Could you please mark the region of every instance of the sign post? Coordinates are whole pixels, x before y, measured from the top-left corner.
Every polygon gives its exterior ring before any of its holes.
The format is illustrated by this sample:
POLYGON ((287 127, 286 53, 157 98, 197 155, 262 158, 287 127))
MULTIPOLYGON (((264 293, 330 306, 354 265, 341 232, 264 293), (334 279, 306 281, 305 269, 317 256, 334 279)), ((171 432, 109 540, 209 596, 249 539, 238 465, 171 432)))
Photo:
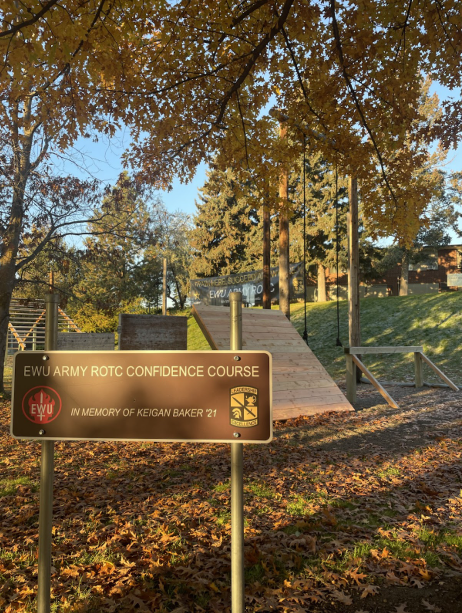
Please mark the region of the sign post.
POLYGON ((242 351, 242 296, 240 292, 231 293, 231 350, 224 351, 58 351, 51 348, 56 345, 57 297, 50 295, 47 301, 47 338, 45 351, 20 351, 14 357, 11 434, 16 438, 42 440, 39 530, 39 570, 38 613, 50 613, 51 538, 53 495, 53 446, 55 440, 100 440, 231 443, 231 589, 233 613, 244 613, 244 564, 243 443, 269 443, 272 439, 272 357, 267 351, 242 351))
MULTIPOLYGON (((41 444, 40 504, 39 509, 39 542, 38 565, 38 613, 50 613, 51 563, 52 523, 53 499, 54 455, 54 440, 43 440, 41 444)), ((57 350, 58 318, 58 310, 59 296, 55 294, 47 294, 45 298, 46 307, 45 324, 45 351, 57 350)), ((45 434, 42 428, 39 432, 45 434)))
MULTIPOLYGON (((243 499, 243 443, 235 442, 231 444, 231 596, 232 604, 231 609, 233 613, 244 613, 245 607, 244 562, 244 522, 243 499)), ((230 350, 242 350, 242 292, 233 292, 229 294, 230 304, 230 350)), ((234 437, 240 438, 239 432, 235 432, 234 437)), ((234 359, 238 361, 240 356, 236 355, 234 359)))

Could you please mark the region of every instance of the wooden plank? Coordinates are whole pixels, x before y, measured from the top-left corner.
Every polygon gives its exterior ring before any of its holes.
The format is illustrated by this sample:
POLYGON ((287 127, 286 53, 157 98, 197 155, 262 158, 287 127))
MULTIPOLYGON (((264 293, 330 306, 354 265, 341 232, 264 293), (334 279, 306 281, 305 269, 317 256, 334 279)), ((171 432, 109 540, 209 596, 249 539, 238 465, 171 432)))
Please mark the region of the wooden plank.
POLYGON ((373 385, 385 399, 389 405, 393 408, 399 408, 395 401, 392 398, 373 376, 370 372, 365 366, 356 356, 357 355, 352 355, 351 358, 373 385))
POLYGON ((58 333, 58 350, 73 351, 97 351, 115 350, 115 333, 58 333))
POLYGON ((339 398, 338 389, 331 387, 325 388, 319 387, 321 388, 313 388, 282 390, 273 390, 273 399, 285 400, 286 399, 296 401, 299 403, 303 403, 305 399, 308 400, 314 398, 318 399, 321 398, 328 402, 330 398, 339 398))
POLYGON ((25 345, 20 337, 16 331, 13 325, 9 322, 8 325, 8 327, 12 333, 18 344, 24 351, 25 349, 25 345))
POLYGON ((212 349, 217 350, 220 348, 214 341, 213 337, 209 332, 205 323, 203 319, 203 315, 201 315, 193 304, 192 311, 193 315, 203 334, 209 344, 212 349))
POLYGON ((346 374, 347 394, 347 398, 351 404, 356 401, 356 393, 357 389, 356 382, 356 374, 355 365, 353 361, 353 356, 349 354, 346 354, 346 374))
POLYGON ((421 353, 421 357, 438 375, 453 391, 459 391, 459 388, 435 365, 422 351, 421 353))
POLYGON ((65 312, 58 306, 58 312, 68 323, 68 324, 72 326, 76 332, 81 333, 81 329, 75 324, 71 318, 67 316, 65 312))
MULTIPOLYGON (((292 389, 292 390, 301 389, 317 389, 316 385, 312 385, 312 381, 308 380, 303 380, 295 382, 291 382, 290 388, 287 384, 287 382, 273 382, 273 391, 285 390, 286 391, 292 389)), ((338 389, 334 382, 334 389, 338 389)), ((331 385, 324 386, 330 389, 331 385)))
POLYGON ((415 381, 415 388, 419 388, 423 387, 423 366, 421 354, 420 352, 414 352, 414 359, 415 381))
POLYGON ((422 352, 423 348, 420 346, 392 346, 388 347, 353 347, 345 348, 345 353, 353 355, 378 354, 384 354, 403 353, 407 353, 422 352))
POLYGON ((121 314, 119 316, 119 349, 124 350, 187 350, 187 318, 173 316, 121 314))

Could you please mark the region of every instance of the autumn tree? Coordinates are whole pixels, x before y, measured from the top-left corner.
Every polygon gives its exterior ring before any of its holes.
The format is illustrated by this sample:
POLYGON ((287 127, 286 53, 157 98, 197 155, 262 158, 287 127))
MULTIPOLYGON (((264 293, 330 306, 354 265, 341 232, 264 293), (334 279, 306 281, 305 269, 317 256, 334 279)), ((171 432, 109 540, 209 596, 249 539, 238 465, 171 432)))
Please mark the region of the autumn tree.
MULTIPOLYGON (((337 160, 341 176, 358 176, 364 188, 364 216, 376 219, 384 235, 399 227, 403 241, 411 241, 409 218, 417 219, 429 201, 423 185, 408 199, 409 178, 422 161, 419 149, 403 146, 411 125, 419 123, 417 136, 429 142, 437 136, 446 148, 460 137, 460 100, 448 101, 439 120, 431 127, 420 120, 419 99, 421 74, 427 74, 453 89, 461 86, 461 14, 454 0, 439 3, 437 11, 432 3, 384 3, 379 0, 356 4, 345 0, 263 0, 252 3, 192 2, 185 0, 177 2, 147 3, 142 0, 105 0, 45 2, 5 0, 0 44, 5 60, 0 75, 1 122, 8 128, 15 151, 15 187, 11 220, 22 220, 22 195, 31 165, 39 163, 52 143, 62 149, 92 129, 113 132, 120 121, 131 127, 134 142, 129 159, 146 179, 167 187, 174 176, 190 179, 199 163, 215 157, 222 170, 230 165, 251 176, 261 194, 268 187, 268 202, 275 211, 286 204, 277 189, 281 173, 300 156, 301 146, 289 148, 275 134, 275 120, 267 115, 269 97, 276 97, 276 106, 286 112, 288 136, 303 131, 329 162, 337 160), (44 144, 37 156, 31 155, 33 142, 44 144)), ((1 284, 11 296, 18 221, 8 225, 8 251, 3 254, 1 284)))
MULTIPOLYGON (((78 231, 78 227, 86 222, 99 195, 98 185, 93 181, 83 181, 73 177, 53 176, 48 167, 43 167, 41 173, 33 171, 22 194, 22 215, 20 220, 13 216, 11 204, 15 187, 11 174, 12 161, 9 150, 2 149, 0 169, 2 181, 0 188, 0 355, 4 355, 7 337, 9 304, 16 282, 20 280, 23 287, 26 280, 41 284, 42 294, 48 290, 48 279, 44 259, 49 258, 59 265, 62 256, 63 237, 78 231), (16 226, 17 235, 15 253, 12 258, 11 232, 12 226, 16 226), (42 269, 33 270, 37 259, 41 261, 42 269)), ((0 359, 0 381, 3 381, 3 359, 0 359)))
POLYGON ((399 264, 400 268, 399 291, 400 295, 407 295, 409 288, 409 274, 410 266, 422 262, 429 263, 429 259, 440 246, 448 245, 451 241, 451 232, 462 237, 462 231, 460 225, 460 220, 462 216, 462 173, 449 173, 439 169, 438 174, 439 179, 437 192, 425 210, 421 220, 421 225, 410 245, 401 245, 397 242, 384 249, 374 264, 374 270, 380 274, 384 274, 388 270, 399 264))
MULTIPOLYGON (((406 196, 406 179, 420 161, 420 153, 412 148, 404 148, 399 158, 390 154, 402 145, 410 126, 419 116, 419 97, 421 74, 435 72, 441 82, 453 85, 458 79, 458 54, 448 51, 448 38, 455 46, 459 45, 456 25, 461 19, 453 5, 439 16, 427 5, 384 4, 376 1, 359 5, 336 0, 313 2, 266 0, 247 5, 204 2, 200 6, 184 2, 172 3, 159 12, 159 45, 162 50, 153 64, 144 98, 140 101, 144 135, 132 150, 133 160, 146 159, 145 172, 168 183, 174 175, 190 177, 199 162, 218 152, 222 168, 229 166, 231 161, 261 181, 269 179, 273 204, 278 205, 277 187, 282 167, 300 156, 300 146, 287 149, 278 143, 265 107, 271 95, 276 96, 276 106, 285 110, 289 135, 302 130, 331 163, 336 157, 341 175, 352 174, 361 178, 380 171, 379 182, 384 189, 380 207, 374 190, 364 198, 366 215, 380 219, 384 233, 400 220, 401 203, 406 196)), ((451 129, 458 130, 450 112, 458 105, 452 104, 436 126, 420 126, 421 134, 430 140, 437 134, 447 139, 451 129)), ((405 214, 418 216, 425 205, 424 195, 413 198, 413 208, 405 214)), ((400 223, 405 236, 408 227, 400 223)))
POLYGON ((89 220, 86 231, 89 236, 84 240, 82 257, 80 263, 80 281, 74 290, 75 298, 72 311, 78 321, 92 314, 92 320, 97 319, 99 312, 109 328, 114 326, 115 318, 123 307, 128 308, 132 304, 140 304, 139 280, 143 275, 148 249, 155 245, 160 236, 159 230, 154 223, 154 211, 158 203, 157 200, 149 201, 149 195, 124 171, 113 187, 108 190, 100 205, 93 210, 93 217, 89 220))
MULTIPOLYGON (((0 50, 2 57, 0 72, 0 154, 2 158, 2 241, 0 247, 0 355, 4 354, 7 331, 9 306, 19 265, 18 256, 23 233, 32 223, 30 216, 30 195, 35 192, 35 182, 45 174, 44 165, 50 161, 54 153, 63 154, 78 138, 101 132, 110 135, 115 131, 122 109, 127 110, 127 105, 108 86, 117 74, 128 86, 128 77, 133 71, 137 50, 149 47, 149 40, 144 37, 152 30, 152 23, 147 21, 143 1, 91 0, 87 2, 68 0, 40 2, 32 0, 21 2, 6 0, 2 5, 2 26, 0 34, 0 50)), ((68 178, 54 178, 55 190, 52 186, 41 194, 54 203, 67 191, 75 191, 74 198, 85 196, 76 183, 72 186, 68 178)), ((66 210, 63 204, 58 215, 61 223, 65 223, 66 210)), ((44 218, 53 215, 46 206, 42 211, 44 218)), ((56 229, 56 219, 49 220, 50 228, 56 229)))
MULTIPOLYGON (((147 261, 145 266, 149 266, 149 258, 157 271, 157 279, 156 286, 161 287, 163 274, 162 259, 167 258, 167 296, 177 309, 183 309, 190 292, 189 281, 193 250, 190 241, 190 234, 192 227, 192 222, 190 216, 180 211, 171 213, 163 205, 156 208, 154 219, 154 224, 158 238, 155 247, 147 252, 147 261)), ((143 273, 145 279, 154 279, 155 275, 149 275, 148 271, 144 268, 143 273)))
MULTIPOLYGON (((28 260, 27 264, 18 269, 13 297, 33 299, 43 299, 44 293, 48 292, 51 286, 61 297, 60 304, 63 308, 66 304, 68 299, 72 294, 73 288, 79 279, 78 275, 80 258, 79 250, 72 246, 68 245, 66 241, 61 235, 56 234, 33 259, 28 260)), ((19 260, 26 259, 35 249, 39 239, 34 228, 29 237, 25 237, 19 249, 19 260)))

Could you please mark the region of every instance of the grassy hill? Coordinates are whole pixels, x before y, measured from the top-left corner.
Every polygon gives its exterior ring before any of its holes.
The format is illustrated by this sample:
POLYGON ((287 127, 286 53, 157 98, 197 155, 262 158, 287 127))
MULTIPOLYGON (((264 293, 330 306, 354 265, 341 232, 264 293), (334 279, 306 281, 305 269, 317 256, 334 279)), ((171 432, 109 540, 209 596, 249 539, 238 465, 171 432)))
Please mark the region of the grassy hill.
MULTIPOLYGON (((361 331, 362 345, 379 346, 406 345, 422 345, 426 354, 456 383, 462 383, 462 292, 401 297, 369 298, 361 300, 361 331)), ((345 361, 343 349, 335 345, 337 334, 336 303, 307 303, 307 325, 309 346, 334 379, 343 379, 345 375, 345 361)), ((396 381, 413 381, 413 354, 389 355, 365 356, 364 362, 378 378, 396 381)), ((191 316, 188 322, 188 349, 209 349, 208 344, 194 320, 191 316)), ((348 321, 346 301, 340 301, 340 339, 344 345, 348 345, 348 321)), ((304 304, 293 304, 291 308, 291 320, 301 335, 304 328, 304 304)), ((440 381, 425 364, 424 381, 440 381)))

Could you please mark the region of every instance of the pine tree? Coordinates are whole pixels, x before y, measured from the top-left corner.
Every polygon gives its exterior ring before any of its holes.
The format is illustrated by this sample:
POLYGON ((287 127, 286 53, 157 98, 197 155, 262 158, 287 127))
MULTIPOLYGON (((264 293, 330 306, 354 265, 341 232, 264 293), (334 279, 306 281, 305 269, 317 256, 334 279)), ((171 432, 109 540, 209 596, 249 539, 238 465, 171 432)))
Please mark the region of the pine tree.
MULTIPOLYGON (((262 213, 247 202, 242 186, 238 186, 232 168, 225 171, 212 170, 207 173, 207 180, 201 189, 200 202, 196 202, 197 213, 194 219, 194 227, 190 234, 191 245, 194 250, 191 276, 206 277, 225 275, 251 270, 259 270, 262 266, 262 213)), ((248 194, 251 188, 247 186, 248 194)))
POLYGON ((340 178, 336 181, 334 168, 318 153, 307 152, 305 162, 305 195, 306 221, 304 225, 303 200, 303 161, 301 161, 299 173, 293 177, 292 184, 293 197, 296 202, 294 227, 292 233, 292 248, 299 260, 303 259, 303 245, 305 244, 307 266, 317 280, 318 292, 318 301, 327 301, 326 282, 326 269, 335 269, 337 250, 337 236, 340 242, 339 260, 343 268, 346 264, 345 253, 346 229, 346 204, 345 199, 346 187, 345 180, 340 178), (304 239, 304 227, 306 223, 306 227, 304 239))

